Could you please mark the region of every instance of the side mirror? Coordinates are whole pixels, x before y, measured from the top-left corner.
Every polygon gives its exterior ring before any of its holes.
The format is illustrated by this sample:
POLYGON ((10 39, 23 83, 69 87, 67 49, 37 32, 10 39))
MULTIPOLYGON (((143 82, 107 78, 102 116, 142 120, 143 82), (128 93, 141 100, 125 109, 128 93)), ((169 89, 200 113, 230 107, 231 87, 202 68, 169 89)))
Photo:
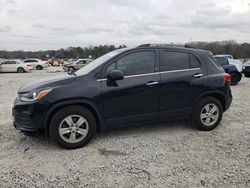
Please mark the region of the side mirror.
POLYGON ((119 80, 123 80, 124 79, 124 75, 122 71, 118 70, 113 70, 108 74, 107 78, 114 81, 119 80))

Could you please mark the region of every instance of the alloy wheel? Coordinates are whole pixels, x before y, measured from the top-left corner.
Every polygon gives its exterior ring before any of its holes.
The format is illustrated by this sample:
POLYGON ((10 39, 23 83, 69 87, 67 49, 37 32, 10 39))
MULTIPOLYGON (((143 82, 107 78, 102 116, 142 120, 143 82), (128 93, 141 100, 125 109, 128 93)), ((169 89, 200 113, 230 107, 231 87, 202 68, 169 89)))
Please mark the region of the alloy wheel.
POLYGON ((217 121, 219 117, 219 110, 218 106, 212 103, 208 104, 206 104, 202 109, 200 115, 201 122, 206 126, 213 126, 217 121))
POLYGON ((81 141, 87 136, 89 129, 89 125, 87 121, 83 116, 79 115, 69 115, 62 120, 59 126, 59 134, 62 139, 66 142, 71 143, 77 143, 81 141))

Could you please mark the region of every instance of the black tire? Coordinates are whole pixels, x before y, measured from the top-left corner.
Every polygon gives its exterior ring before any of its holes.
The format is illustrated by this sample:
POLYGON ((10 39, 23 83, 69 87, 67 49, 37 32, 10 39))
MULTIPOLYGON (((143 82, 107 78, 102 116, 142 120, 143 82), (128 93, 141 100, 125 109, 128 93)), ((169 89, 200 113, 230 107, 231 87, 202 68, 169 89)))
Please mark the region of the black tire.
POLYGON ((41 65, 37 65, 36 68, 38 70, 42 70, 43 68, 41 65))
POLYGON ((210 131, 214 129, 214 128, 218 126, 222 118, 223 113, 223 109, 222 105, 219 100, 215 99, 217 98, 209 97, 204 97, 199 101, 195 110, 194 111, 192 119, 192 124, 198 129, 204 131, 210 131), (218 112, 217 110, 218 115, 218 119, 212 124, 208 126, 203 122, 202 123, 201 116, 202 110, 204 110, 205 106, 209 104, 211 104, 217 106, 218 112))
POLYGON ((246 74, 247 73, 243 74, 246 76, 244 77, 250 77, 250 74, 246 74))
POLYGON ((68 72, 74 72, 75 70, 75 68, 71 66, 68 68, 68 72))
POLYGON ((18 67, 20 68, 17 68, 17 72, 20 73, 24 73, 25 71, 26 70, 22 67, 18 67))
POLYGON ((230 76, 231 74, 231 79, 232 85, 237 85, 241 79, 241 76, 237 73, 231 73, 230 76))
MULTIPOLYGON (((95 135, 96 129, 96 122, 95 118, 91 112, 87 109, 83 107, 79 106, 69 106, 63 108, 56 113, 53 117, 50 123, 50 129, 49 129, 52 140, 58 145, 63 148, 68 149, 74 149, 82 147, 89 143, 89 142, 93 137, 95 135), (88 126, 88 130, 85 137, 80 141, 76 143, 70 143, 66 141, 60 136, 59 131, 60 126, 66 117, 70 116, 72 115, 78 115, 83 117, 86 119, 88 126)), ((68 133, 66 134, 72 134, 72 132, 68 133)))

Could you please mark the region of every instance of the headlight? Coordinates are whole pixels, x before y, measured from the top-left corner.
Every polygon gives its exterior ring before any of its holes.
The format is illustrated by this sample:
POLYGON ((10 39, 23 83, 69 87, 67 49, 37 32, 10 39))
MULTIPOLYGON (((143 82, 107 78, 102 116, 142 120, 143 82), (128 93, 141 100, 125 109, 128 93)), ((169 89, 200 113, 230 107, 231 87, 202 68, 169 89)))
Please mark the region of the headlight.
POLYGON ((49 94, 49 92, 53 89, 45 89, 41 90, 34 91, 27 93, 23 94, 19 94, 18 97, 21 101, 29 102, 39 100, 43 98, 49 94))

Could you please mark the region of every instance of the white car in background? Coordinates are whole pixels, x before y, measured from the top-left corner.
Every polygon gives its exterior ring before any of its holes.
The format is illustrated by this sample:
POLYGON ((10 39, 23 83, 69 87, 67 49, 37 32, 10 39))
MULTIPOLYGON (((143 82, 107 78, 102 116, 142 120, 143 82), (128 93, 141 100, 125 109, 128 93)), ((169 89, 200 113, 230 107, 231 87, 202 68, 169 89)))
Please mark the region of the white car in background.
POLYGON ((20 73, 29 72, 31 71, 32 65, 30 64, 26 64, 20 60, 6 60, 0 63, 0 72, 16 72, 20 73))
POLYGON ((242 72, 243 63, 239 60, 235 59, 234 60, 232 55, 223 54, 221 55, 216 55, 213 57, 224 57, 228 59, 229 63, 230 64, 235 65, 238 71, 241 72, 242 72))
POLYGON ((39 59, 31 58, 30 59, 26 59, 22 61, 25 63, 27 63, 32 65, 32 69, 42 70, 43 69, 48 67, 49 66, 49 62, 47 61, 43 61, 39 59))

